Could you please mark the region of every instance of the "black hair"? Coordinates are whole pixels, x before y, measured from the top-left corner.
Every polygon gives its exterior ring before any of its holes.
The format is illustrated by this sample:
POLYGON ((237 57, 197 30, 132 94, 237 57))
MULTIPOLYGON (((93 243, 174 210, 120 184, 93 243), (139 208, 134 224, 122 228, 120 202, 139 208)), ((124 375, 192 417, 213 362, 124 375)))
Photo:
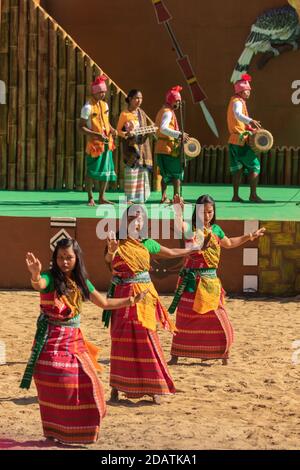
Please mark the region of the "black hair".
POLYGON ((135 211, 140 210, 143 216, 144 222, 142 229, 140 233, 140 238, 143 239, 148 238, 148 232, 147 215, 143 205, 137 204, 131 204, 124 212, 122 216, 120 225, 119 226, 119 230, 116 235, 116 239, 118 240, 127 238, 128 230, 128 217, 134 213, 135 211))
POLYGON ((199 224, 198 213, 197 209, 199 204, 211 204, 213 207, 214 211, 214 215, 212 220, 211 221, 211 225, 215 224, 216 218, 216 213, 215 200, 209 195, 202 195, 197 199, 196 204, 193 212, 192 219, 192 227, 194 231, 199 224))
POLYGON ((57 261, 58 250, 72 247, 74 252, 76 256, 76 261, 75 266, 72 272, 73 279, 76 283, 82 294, 84 300, 89 299, 90 295, 86 280, 87 280, 87 272, 84 263, 81 249, 79 245, 76 240, 72 239, 64 238, 59 241, 56 245, 55 249, 52 256, 52 266, 50 271, 53 276, 54 280, 54 286, 58 296, 67 295, 67 289, 66 278, 63 273, 58 266, 57 261))
POLYGON ((131 89, 128 93, 126 99, 125 97, 125 101, 129 104, 130 100, 131 99, 139 93, 141 93, 141 91, 137 89, 131 89))

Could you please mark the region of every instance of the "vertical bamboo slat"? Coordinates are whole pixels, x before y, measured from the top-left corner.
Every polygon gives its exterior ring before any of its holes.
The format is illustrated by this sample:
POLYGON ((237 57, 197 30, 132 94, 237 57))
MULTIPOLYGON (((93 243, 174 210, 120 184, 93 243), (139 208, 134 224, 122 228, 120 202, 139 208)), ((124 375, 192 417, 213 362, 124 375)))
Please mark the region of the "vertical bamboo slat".
POLYGON ((267 184, 267 180, 268 176, 267 172, 268 160, 270 157, 270 152, 266 153, 268 154, 262 154, 261 157, 260 161, 261 165, 261 171, 259 179, 260 184, 267 184))
MULTIPOLYGON (((120 152, 119 169, 119 174, 117 175, 118 179, 118 186, 121 191, 125 190, 124 189, 124 175, 125 167, 122 155, 122 152, 120 152)), ((122 93, 120 96, 120 112, 126 108, 126 103, 125 98, 126 98, 122 93)), ((160 179, 159 181, 159 186, 160 184, 160 179)), ((158 180, 160 178, 159 176, 158 180)))
POLYGON ((217 159, 217 147, 213 147, 211 152, 210 171, 210 181, 211 183, 216 181, 216 177, 217 159))
POLYGON ((45 190, 47 161, 46 162, 47 154, 47 140, 48 110, 48 32, 48 22, 42 10, 39 9, 38 14, 38 117, 37 140, 37 153, 38 157, 37 162, 37 190, 45 190))
POLYGON ((67 75, 66 98, 66 136, 65 134, 66 145, 65 178, 66 188, 73 190, 74 186, 75 143, 75 113, 76 91, 76 52, 74 44, 67 43, 67 75))
POLYGON ((19 20, 18 43, 18 121, 17 144, 17 189, 21 190, 25 190, 25 176, 26 154, 26 129, 27 109, 26 104, 27 100, 26 96, 27 82, 27 19, 27 1, 19 0, 19 20))
POLYGON ((27 143, 26 156, 27 154, 26 175, 27 189, 32 190, 36 189, 36 175, 37 135, 36 131, 37 127, 37 69, 38 25, 37 13, 38 11, 36 5, 32 2, 28 2, 28 59, 27 82, 27 143))
POLYGON ((66 102, 65 104, 66 92, 66 79, 67 75, 66 66, 66 53, 65 34, 62 30, 58 30, 58 79, 57 102, 57 117, 56 152, 56 189, 62 189, 64 184, 64 174, 65 152, 65 110, 66 102))
POLYGON ((84 138, 83 133, 79 131, 79 126, 81 109, 85 102, 85 56, 81 50, 77 49, 76 52, 77 59, 76 60, 76 107, 75 112, 76 124, 75 135, 76 133, 75 142, 75 153, 76 157, 75 168, 75 190, 83 190, 84 174, 84 138))
POLYGON ((204 163, 204 167, 203 182, 205 183, 209 183, 210 170, 211 160, 211 152, 212 148, 210 145, 208 148, 207 146, 206 157, 204 163))
POLYGON ((224 147, 220 147, 219 151, 218 152, 217 167, 216 172, 217 170, 217 183, 222 183, 224 172, 225 149, 224 147))
POLYGON ((197 159, 197 165, 195 177, 196 181, 200 183, 202 182, 203 168, 204 161, 205 155, 205 148, 202 147, 201 153, 199 157, 197 159))
MULTIPOLYGON (((85 103, 91 96, 91 84, 93 80, 94 76, 93 65, 94 64, 92 60, 88 57, 86 57, 85 60, 85 103)), ((84 160, 84 184, 86 187, 86 160, 84 160)), ((86 138, 84 138, 84 148, 86 144, 86 138)))
POLYGON ((9 79, 8 122, 8 141, 9 145, 8 154, 8 189, 15 189, 16 185, 17 148, 17 96, 18 72, 17 74, 18 66, 18 53, 17 49, 18 39, 18 0, 10 0, 10 16, 9 31, 10 35, 9 54, 9 79))
POLYGON ((57 102, 57 27, 52 21, 48 19, 49 45, 49 72, 48 95, 48 132, 47 155, 47 175, 46 185, 47 189, 55 189, 55 174, 56 134, 57 102))
POLYGON ((0 107, 0 189, 7 189, 7 159, 8 147, 7 143, 8 137, 8 100, 7 95, 9 84, 9 0, 2 0, 0 22, 1 20, 0 39, 0 79, 4 82, 6 89, 6 104, 1 104, 0 107))
POLYGON ((275 184, 276 172, 277 151, 278 150, 275 150, 272 157, 269 161, 268 169, 269 179, 269 184, 273 185, 275 184))
POLYGON ((284 177, 284 184, 287 185, 291 185, 291 180, 292 160, 292 148, 287 148, 285 154, 285 158, 284 177))
MULTIPOLYGON (((113 127, 116 129, 120 113, 119 90, 113 83, 111 87, 110 121, 113 127)), ((116 174, 118 174, 119 170, 120 147, 119 143, 119 139, 115 139, 116 148, 113 153, 114 165, 116 174)), ((116 190, 118 185, 117 181, 111 183, 110 186, 113 190, 116 190)))
POLYGON ((279 148, 278 151, 277 158, 276 177, 276 184, 283 185, 284 181, 284 164, 285 152, 285 148, 279 148))
POLYGON ((295 150, 293 150, 292 161, 292 183, 293 185, 297 185, 298 183, 298 176, 300 172, 300 161, 299 149, 295 150))

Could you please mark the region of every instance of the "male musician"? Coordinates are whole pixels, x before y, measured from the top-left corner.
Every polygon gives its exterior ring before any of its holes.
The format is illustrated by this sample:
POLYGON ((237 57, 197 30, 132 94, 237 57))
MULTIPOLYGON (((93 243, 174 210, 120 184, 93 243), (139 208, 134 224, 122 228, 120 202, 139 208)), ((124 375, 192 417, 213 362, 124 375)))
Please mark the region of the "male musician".
POLYGON ((158 138, 155 147, 155 153, 157 156, 157 161, 162 179, 162 194, 161 203, 170 203, 166 193, 168 184, 173 183, 174 193, 174 197, 180 194, 180 186, 184 176, 184 169, 180 158, 181 150, 181 141, 187 141, 189 137, 188 134, 180 132, 175 112, 180 106, 182 101, 180 93, 182 86, 175 86, 168 91, 166 95, 166 102, 157 114, 155 123, 158 128, 157 135, 158 138))
POLYGON ((230 171, 233 176, 233 202, 245 202, 239 196, 239 188, 243 172, 249 176, 250 192, 249 200, 256 203, 263 202, 256 192, 260 170, 260 162, 257 156, 247 142, 248 136, 247 131, 254 131, 262 127, 260 122, 249 117, 246 102, 249 98, 251 93, 250 81, 252 80, 250 75, 244 74, 241 79, 234 84, 235 94, 230 101, 227 112, 227 122, 230 135, 229 140, 230 171))
POLYGON ((108 181, 116 181, 116 177, 112 153, 115 147, 113 139, 117 134, 116 130, 111 127, 109 120, 109 111, 107 103, 104 101, 107 90, 106 82, 107 78, 104 74, 97 77, 91 86, 91 92, 92 96, 82 108, 79 128, 83 133, 87 135, 86 158, 87 164, 87 178, 88 206, 96 206, 93 196, 92 189, 94 182, 99 184, 99 204, 114 204, 105 199, 105 192, 107 187, 108 181))

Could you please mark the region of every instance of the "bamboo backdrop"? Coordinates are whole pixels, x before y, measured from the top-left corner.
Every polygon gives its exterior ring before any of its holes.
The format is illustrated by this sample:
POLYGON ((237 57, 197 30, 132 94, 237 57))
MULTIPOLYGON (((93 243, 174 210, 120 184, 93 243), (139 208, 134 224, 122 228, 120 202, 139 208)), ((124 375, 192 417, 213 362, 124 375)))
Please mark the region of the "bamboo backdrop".
MULTIPOLYGON (((48 14, 32 0, 1 0, 0 59, 0 79, 6 84, 7 92, 6 105, 0 105, 0 189, 36 190, 53 189, 83 190, 85 179, 84 136, 77 130, 79 122, 81 108, 89 94, 91 81, 102 71, 48 14)), ((300 185, 300 148, 281 147, 273 149, 265 155, 261 155, 262 173, 259 183, 274 185, 300 185)), ((188 163, 185 174, 185 183, 230 183, 228 147, 209 147, 203 147, 201 156, 188 163)), ((125 95, 119 87, 109 79, 107 99, 110 108, 112 125, 116 126, 118 117, 125 104, 125 95)), ((124 166, 120 148, 113 153, 118 182, 111 184, 111 189, 122 189, 124 184, 124 166)), ((159 179, 155 165, 153 187, 157 189, 159 179)))

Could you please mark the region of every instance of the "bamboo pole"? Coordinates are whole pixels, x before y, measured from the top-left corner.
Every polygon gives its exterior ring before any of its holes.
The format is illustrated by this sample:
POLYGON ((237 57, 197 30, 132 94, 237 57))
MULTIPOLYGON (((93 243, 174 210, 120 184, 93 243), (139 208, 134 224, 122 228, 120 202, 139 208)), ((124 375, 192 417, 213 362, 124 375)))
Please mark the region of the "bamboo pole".
POLYGON ((21 190, 25 190, 25 176, 26 154, 26 131, 27 109, 26 103, 27 103, 26 91, 27 87, 27 18, 27 9, 28 3, 21 0, 19 0, 19 19, 18 42, 18 121, 17 144, 17 189, 21 190))
POLYGON ((217 178, 216 174, 217 162, 217 155, 218 147, 212 147, 211 151, 210 166, 210 171, 209 173, 210 175, 209 180, 210 178, 210 183, 216 182, 217 178))
POLYGON ((203 174, 203 167, 206 151, 205 147, 201 149, 201 154, 197 159, 197 166, 195 176, 195 182, 201 183, 202 182, 203 174))
POLYGON ((26 185, 28 190, 36 190, 36 174, 37 144, 36 134, 37 124, 37 59, 38 37, 38 25, 37 8, 35 4, 29 1, 28 6, 28 43, 27 90, 27 113, 28 117, 27 122, 27 146, 26 153, 27 157, 26 174, 26 185))
MULTIPOLYGON (((120 101, 119 97, 120 91, 113 83, 111 86, 111 92, 110 121, 112 125, 116 130, 120 113, 120 101)), ((117 138, 115 142, 116 148, 113 154, 114 165, 116 174, 118 177, 120 165, 120 160, 121 154, 120 149, 121 145, 120 144, 120 140, 117 138)), ((118 185, 118 181, 110 183, 110 189, 117 190, 118 185)))
POLYGON ((65 152, 65 127, 66 129, 65 120, 66 94, 66 79, 67 75, 66 66, 66 46, 65 39, 66 35, 63 30, 58 30, 58 82, 57 105, 57 129, 56 152, 56 189, 62 189, 64 185, 64 174, 65 152))
POLYGON ((18 88, 17 90, 18 78, 17 68, 18 62, 17 50, 18 32, 18 0, 11 0, 10 5, 10 23, 9 27, 10 33, 9 58, 9 98, 8 105, 9 103, 8 114, 8 142, 9 146, 8 151, 8 189, 16 189, 16 177, 17 155, 17 102, 18 88))
POLYGON ((291 148, 291 184, 293 185, 297 185, 298 175, 300 169, 299 166, 299 153, 297 148, 291 148))
POLYGON ((67 46, 67 80, 66 111, 66 153, 65 176, 65 180, 66 188, 73 190, 74 186, 75 142, 75 114, 76 92, 76 52, 74 44, 73 44, 68 41, 67 46))
POLYGON ((47 154, 47 160, 46 189, 55 189, 55 173, 56 141, 56 131, 57 109, 57 26, 48 18, 49 46, 49 72, 48 95, 48 131, 47 154))
POLYGON ((48 137, 47 133, 48 117, 48 74, 49 70, 48 59, 48 20, 46 19, 43 11, 38 8, 38 115, 37 138, 37 150, 38 154, 37 167, 37 189, 41 190, 45 189, 46 182, 47 154, 47 143, 48 137))
POLYGON ((204 163, 204 169, 203 182, 205 183, 209 183, 210 181, 210 166, 211 162, 212 146, 208 146, 207 148, 207 152, 206 157, 204 163))
MULTIPOLYGON (((9 0, 2 0, 0 22, 1 26, 0 35, 0 79, 4 82, 7 94, 9 83, 9 0)), ((0 104, 0 189, 7 189, 7 185, 8 143, 7 145, 8 137, 8 99, 6 98, 5 104, 0 104)))
POLYGON ((225 176, 224 180, 225 184, 227 184, 231 183, 232 179, 232 177, 230 173, 230 159, 228 147, 225 148, 225 153, 224 160, 225 162, 224 166, 225 176))
POLYGON ((85 102, 91 95, 91 84, 93 80, 93 64, 92 60, 88 57, 85 58, 86 75, 86 79, 85 96, 85 102))
POLYGON ((291 171, 292 169, 292 148, 290 147, 288 148, 286 148, 285 157, 285 164, 284 183, 286 185, 291 185, 292 177, 291 171))
POLYGON ((276 181, 276 175, 277 157, 277 149, 275 149, 273 155, 273 156, 269 161, 269 167, 268 171, 269 177, 269 184, 274 185, 275 185, 276 181))
POLYGON ((81 50, 77 48, 76 53, 77 60, 76 61, 76 104, 75 117, 76 121, 75 136, 75 153, 76 157, 75 166, 75 189, 83 191, 84 179, 84 135, 79 129, 80 117, 81 109, 84 104, 85 98, 85 55, 81 50))
MULTIPOLYGON (((89 57, 85 57, 85 101, 86 103, 91 96, 91 84, 94 78, 93 72, 94 73, 93 67, 94 63, 89 57)), ((86 188, 86 176, 87 172, 86 163, 86 159, 84 162, 84 185, 86 188)), ((84 149, 86 144, 86 139, 84 136, 84 149)))
POLYGON ((217 159, 216 178, 216 182, 219 183, 223 183, 224 173, 224 147, 219 147, 218 145, 217 150, 217 159))
POLYGON ((277 158, 276 177, 276 184, 283 185, 284 183, 284 167, 285 153, 285 149, 284 147, 280 147, 279 149, 278 147, 277 158))
MULTIPOLYGON (((118 186, 121 191, 124 191, 124 174, 125 168, 123 156, 121 150, 120 152, 119 167, 118 182, 118 186)), ((120 95, 120 114, 126 107, 126 103, 125 98, 126 98, 121 92, 120 95)))
POLYGON ((271 153, 269 151, 268 154, 262 154, 261 157, 261 171, 259 179, 260 184, 267 184, 268 178, 268 173, 267 171, 268 159, 272 157, 270 157, 271 153))

